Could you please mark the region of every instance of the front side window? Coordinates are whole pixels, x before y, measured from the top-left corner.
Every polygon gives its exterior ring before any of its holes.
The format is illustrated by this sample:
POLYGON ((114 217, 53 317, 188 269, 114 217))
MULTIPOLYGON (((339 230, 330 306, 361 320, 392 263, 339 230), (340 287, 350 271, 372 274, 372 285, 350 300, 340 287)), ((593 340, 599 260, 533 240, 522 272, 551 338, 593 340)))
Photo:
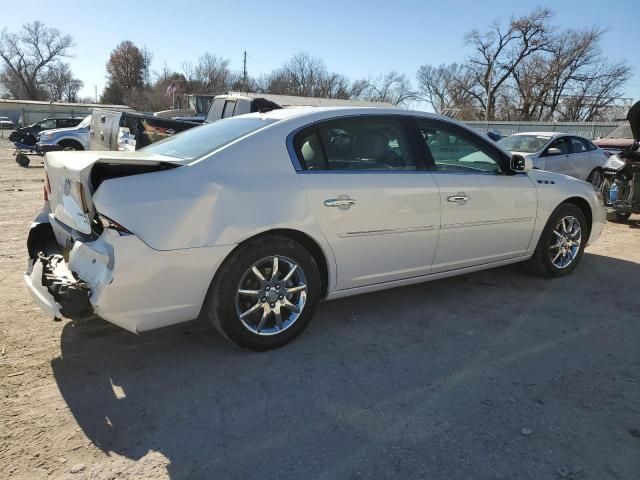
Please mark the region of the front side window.
POLYGON ((500 173, 501 169, 495 153, 478 142, 471 139, 462 133, 444 126, 428 125, 419 125, 419 132, 434 161, 437 171, 480 173, 500 173))
POLYGON ((416 162, 412 153, 401 122, 395 119, 379 118, 351 118, 326 122, 299 135, 295 142, 296 150, 303 168, 307 170, 392 171, 416 171, 416 162))
POLYGON ((568 143, 565 138, 558 138, 552 142, 546 150, 545 155, 549 156, 561 154, 564 155, 569 153, 569 147, 568 143), (559 151, 559 153, 557 152, 550 151, 551 149, 555 149, 559 151))
POLYGON ((55 129, 56 127, 56 120, 54 119, 46 119, 48 120, 44 120, 38 124, 37 124, 41 130, 51 129, 55 129))

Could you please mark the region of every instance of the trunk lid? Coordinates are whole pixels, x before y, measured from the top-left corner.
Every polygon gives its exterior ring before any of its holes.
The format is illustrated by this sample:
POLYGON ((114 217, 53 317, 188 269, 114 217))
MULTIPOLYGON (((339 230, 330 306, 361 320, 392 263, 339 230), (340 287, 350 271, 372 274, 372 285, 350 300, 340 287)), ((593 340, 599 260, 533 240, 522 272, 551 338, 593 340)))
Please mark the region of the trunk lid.
POLYGON ((61 151, 48 153, 45 157, 45 174, 48 182, 45 186, 51 210, 56 219, 71 228, 85 234, 91 234, 91 222, 96 213, 93 205, 92 198, 95 189, 99 188, 100 179, 92 178, 91 172, 94 166, 99 165, 106 168, 111 167, 118 169, 118 173, 110 176, 105 174, 107 179, 176 167, 186 162, 175 158, 141 152, 122 152, 100 151, 74 152, 61 151), (131 167, 123 173, 122 167, 131 167))

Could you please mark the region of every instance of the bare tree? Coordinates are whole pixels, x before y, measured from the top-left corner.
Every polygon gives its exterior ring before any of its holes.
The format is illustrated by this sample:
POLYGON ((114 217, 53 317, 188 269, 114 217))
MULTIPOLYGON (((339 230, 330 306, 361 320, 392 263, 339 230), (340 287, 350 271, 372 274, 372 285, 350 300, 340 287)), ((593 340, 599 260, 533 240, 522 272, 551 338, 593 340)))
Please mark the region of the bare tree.
POLYGON ((70 50, 74 44, 71 36, 61 33, 58 29, 45 26, 41 21, 36 21, 24 25, 19 33, 11 33, 4 29, 0 34, 0 59, 3 64, 0 74, 0 80, 15 98, 20 98, 34 100, 46 99, 47 93, 44 84, 49 74, 49 70, 62 58, 70 56, 70 50))
POLYGON ((46 81, 46 89, 48 93, 48 99, 56 101, 77 102, 78 93, 83 86, 83 82, 78 79, 74 78, 69 65, 64 63, 58 63, 50 67, 46 81))
POLYGON ((536 52, 548 49, 551 41, 549 21, 552 15, 551 11, 546 8, 542 9, 538 8, 529 14, 516 18, 512 18, 506 27, 495 21, 488 31, 481 33, 475 29, 466 35, 466 43, 474 49, 475 53, 470 60, 469 67, 479 88, 469 90, 469 94, 474 96, 485 112, 485 119, 492 119, 496 94, 499 89, 512 75, 514 71, 523 60, 536 52))
POLYGON ((468 92, 472 89, 471 84, 473 80, 469 74, 469 70, 463 65, 454 63, 449 65, 441 65, 437 67, 429 65, 420 66, 417 75, 420 98, 430 104, 436 113, 453 117, 468 118, 475 109, 473 96, 468 92))
POLYGON ((192 78, 193 86, 199 89, 197 93, 209 93, 216 94, 223 93, 228 90, 232 82, 232 76, 229 67, 229 60, 217 56, 207 52, 197 60, 198 62, 188 76, 185 73, 185 78, 192 78))
POLYGON ((393 71, 368 81, 368 85, 363 95, 366 99, 372 101, 387 102, 397 106, 406 106, 409 102, 418 98, 418 94, 414 91, 408 78, 403 74, 393 71))

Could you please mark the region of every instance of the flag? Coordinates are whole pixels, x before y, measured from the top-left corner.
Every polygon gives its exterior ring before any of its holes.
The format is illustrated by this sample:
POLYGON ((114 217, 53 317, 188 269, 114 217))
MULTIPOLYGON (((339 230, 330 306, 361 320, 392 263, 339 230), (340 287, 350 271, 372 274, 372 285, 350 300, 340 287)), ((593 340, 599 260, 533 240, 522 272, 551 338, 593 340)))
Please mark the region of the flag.
POLYGON ((172 82, 169 86, 166 91, 166 97, 175 93, 177 89, 175 82, 172 81, 172 82))

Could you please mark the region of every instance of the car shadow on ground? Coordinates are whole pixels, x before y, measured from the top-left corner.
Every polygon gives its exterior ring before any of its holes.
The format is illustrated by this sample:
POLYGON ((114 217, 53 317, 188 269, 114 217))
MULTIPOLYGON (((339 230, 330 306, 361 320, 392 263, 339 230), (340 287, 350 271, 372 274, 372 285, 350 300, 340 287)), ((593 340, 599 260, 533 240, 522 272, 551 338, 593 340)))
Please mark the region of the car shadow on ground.
POLYGON ((135 337, 100 320, 84 326, 65 325, 62 335, 61 356, 52 361, 53 373, 63 397, 85 435, 102 450, 136 460, 155 450, 168 459, 167 471, 172 478, 495 478, 527 471, 531 478, 552 478, 556 469, 579 464, 594 478, 610 477, 612 467, 620 478, 640 469, 636 440, 625 432, 638 395, 638 384, 617 382, 628 369, 638 372, 637 344, 640 328, 634 314, 640 306, 638 297, 620 297, 622 282, 636 287, 640 282, 639 264, 587 253, 575 274, 551 282, 528 275, 519 265, 321 304, 309 330, 292 344, 275 352, 253 353, 236 348, 198 322, 135 337), (528 438, 519 432, 523 426, 536 432, 528 438))

